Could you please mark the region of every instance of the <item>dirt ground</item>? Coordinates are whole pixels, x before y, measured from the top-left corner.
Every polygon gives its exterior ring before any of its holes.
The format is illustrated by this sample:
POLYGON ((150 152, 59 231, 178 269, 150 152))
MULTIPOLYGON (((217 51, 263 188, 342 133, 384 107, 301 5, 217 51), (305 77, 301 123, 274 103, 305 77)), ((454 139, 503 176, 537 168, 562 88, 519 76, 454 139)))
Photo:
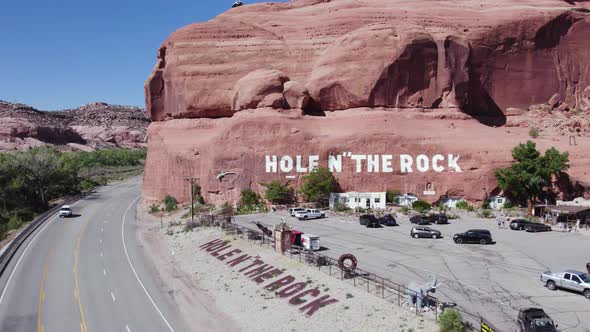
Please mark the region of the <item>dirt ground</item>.
POLYGON ((182 232, 183 225, 171 226, 170 222, 179 221, 181 213, 164 218, 164 228, 160 228, 160 218, 147 214, 147 206, 139 206, 138 215, 141 219, 139 231, 148 253, 154 260, 165 280, 173 273, 175 297, 182 314, 190 326, 199 326, 199 331, 276 331, 278 327, 284 331, 297 331, 302 329, 316 331, 437 331, 437 327, 432 320, 416 315, 407 308, 402 308, 308 266, 276 253, 271 249, 225 234, 218 229, 208 227, 196 228, 188 232, 182 232), (305 282, 308 288, 315 288, 321 291, 321 295, 329 295, 339 301, 323 306, 310 317, 300 311, 301 306, 289 304, 288 299, 278 297, 275 293, 254 282, 236 267, 231 267, 198 247, 214 239, 222 239, 233 248, 254 256, 294 277, 299 281, 305 282), (174 254, 174 272, 172 270, 172 250, 174 254))

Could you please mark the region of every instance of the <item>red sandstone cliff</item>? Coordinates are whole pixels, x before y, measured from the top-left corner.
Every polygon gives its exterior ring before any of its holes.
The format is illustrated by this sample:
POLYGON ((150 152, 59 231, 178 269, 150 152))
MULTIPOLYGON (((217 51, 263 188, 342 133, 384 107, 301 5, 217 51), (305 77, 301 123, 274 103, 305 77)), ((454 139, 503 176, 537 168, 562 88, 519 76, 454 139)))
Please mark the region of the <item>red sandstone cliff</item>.
POLYGON ((17 104, 0 101, 0 150, 16 150, 36 146, 55 146, 62 149, 90 149, 116 147, 136 148, 145 146, 147 127, 150 122, 143 110, 136 107, 113 105, 102 103, 93 103, 74 109, 59 111, 40 111, 32 107, 22 104, 17 104))
POLYGON ((445 194, 461 195, 476 201, 495 188, 492 170, 510 162, 510 148, 528 138, 528 127, 540 127, 542 136, 537 143, 543 148, 553 146, 570 151, 572 163, 570 174, 574 181, 590 183, 587 167, 590 156, 587 137, 590 132, 590 5, 584 2, 554 0, 492 1, 427 1, 413 2, 390 0, 296 0, 291 2, 249 5, 232 9, 208 22, 189 25, 173 33, 159 50, 157 63, 146 83, 146 109, 153 122, 148 131, 148 156, 143 196, 148 200, 159 199, 168 193, 185 200, 189 192, 182 180, 182 176, 199 176, 208 198, 215 201, 237 199, 240 190, 247 187, 262 190, 262 184, 274 178, 297 183, 301 174, 266 173, 265 160, 267 155, 319 155, 323 164, 332 155, 347 152, 362 154, 461 155, 462 171, 403 173, 398 169, 388 174, 347 171, 336 174, 342 189, 365 191, 395 189, 421 192, 428 182, 433 185, 437 195, 427 198, 432 201, 445 194), (219 183, 215 176, 225 171, 238 173, 219 183), (577 146, 569 146, 569 135, 578 135, 577 146))

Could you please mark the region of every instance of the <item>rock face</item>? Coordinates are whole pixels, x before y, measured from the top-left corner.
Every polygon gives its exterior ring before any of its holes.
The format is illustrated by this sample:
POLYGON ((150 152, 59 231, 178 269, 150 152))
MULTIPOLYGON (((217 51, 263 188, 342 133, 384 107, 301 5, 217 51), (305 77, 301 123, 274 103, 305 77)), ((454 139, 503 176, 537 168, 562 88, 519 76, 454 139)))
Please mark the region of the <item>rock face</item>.
POLYGON ((142 147, 146 146, 146 133, 149 120, 142 109, 127 106, 111 105, 104 103, 96 103, 85 105, 76 109, 46 112, 21 104, 17 104, 0 101, 0 150, 15 150, 38 146, 56 146, 62 149, 95 149, 113 147, 126 147, 131 148, 142 147))
MULTIPOLYGON (((336 174, 343 190, 371 191, 409 187, 415 192, 429 182, 438 189, 431 201, 448 192, 457 192, 473 201, 483 199, 482 182, 485 177, 487 190, 494 189, 493 168, 510 163, 510 150, 516 143, 527 139, 530 126, 542 129, 541 147, 556 145, 569 150, 560 135, 587 135, 590 131, 588 116, 590 108, 590 5, 586 2, 553 0, 493 1, 465 0, 412 2, 393 0, 295 0, 290 2, 248 5, 232 9, 208 22, 189 25, 173 33, 160 47, 157 63, 145 86, 147 112, 154 122, 149 129, 149 147, 144 193, 147 199, 159 199, 168 194, 176 194, 181 200, 189 197, 179 177, 190 175, 200 176, 205 190, 213 201, 236 199, 240 190, 249 187, 262 191, 261 184, 274 177, 296 184, 300 175, 267 174, 263 160, 268 155, 318 155, 326 162, 331 154, 346 151, 368 154, 399 153, 459 153, 467 164, 462 173, 412 174, 336 174), (231 184, 215 182, 215 173, 225 170, 240 174, 231 184), (458 133, 455 128, 464 128, 465 133, 458 133)), ((572 177, 574 181, 590 182, 572 155, 572 177)), ((581 152, 575 157, 584 160, 590 153, 581 152)))

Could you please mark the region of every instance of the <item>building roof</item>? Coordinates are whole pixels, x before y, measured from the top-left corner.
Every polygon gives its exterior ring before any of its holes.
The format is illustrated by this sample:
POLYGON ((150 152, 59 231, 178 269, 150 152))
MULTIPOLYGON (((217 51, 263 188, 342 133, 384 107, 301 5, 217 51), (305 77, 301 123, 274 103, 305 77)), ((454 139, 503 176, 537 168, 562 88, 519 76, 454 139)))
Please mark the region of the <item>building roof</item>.
POLYGON ((580 206, 560 205, 558 206, 552 205, 548 206, 546 208, 552 212, 567 214, 577 214, 577 213, 585 211, 590 210, 590 206, 580 206))

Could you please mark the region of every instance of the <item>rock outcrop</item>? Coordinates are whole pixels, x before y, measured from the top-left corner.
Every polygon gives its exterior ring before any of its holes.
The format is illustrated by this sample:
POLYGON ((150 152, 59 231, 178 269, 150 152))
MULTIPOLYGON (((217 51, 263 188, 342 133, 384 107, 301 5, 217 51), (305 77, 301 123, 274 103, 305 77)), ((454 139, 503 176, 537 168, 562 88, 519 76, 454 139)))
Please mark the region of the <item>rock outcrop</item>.
POLYGON ((103 103, 94 103, 82 106, 78 108, 60 111, 40 111, 30 106, 0 101, 0 150, 15 150, 38 146, 55 146, 61 149, 75 150, 84 149, 96 149, 114 147, 123 147, 134 148, 146 146, 146 133, 149 120, 146 116, 144 110, 135 107, 114 105, 103 103))
POLYGON ((413 154, 458 153, 467 165, 462 173, 412 174, 336 174, 342 189, 369 191, 389 189, 420 191, 429 182, 437 189, 430 201, 448 193, 459 193, 471 200, 482 200, 482 180, 489 192, 495 187, 493 169, 511 163, 510 150, 517 143, 529 139, 529 128, 541 129, 540 147, 557 146, 572 151, 571 180, 589 183, 590 177, 579 164, 590 156, 582 147, 590 131, 590 6, 588 2, 553 0, 492 1, 466 0, 413 2, 390 0, 294 0, 290 2, 247 5, 232 9, 208 22, 189 25, 173 33, 160 47, 157 63, 145 86, 147 111, 153 122, 148 133, 149 141, 144 194, 148 199, 160 199, 168 193, 184 199, 189 197, 180 179, 186 175, 200 176, 204 191, 215 201, 236 199, 241 189, 251 187, 262 191, 261 185, 275 177, 294 184, 300 180, 300 174, 268 174, 263 162, 267 155, 317 155, 326 163, 330 155, 347 151, 366 154, 401 153, 413 154), (230 182, 217 183, 215 172, 231 171, 240 174, 230 182), (570 148, 567 135, 578 135, 578 145, 570 148))

